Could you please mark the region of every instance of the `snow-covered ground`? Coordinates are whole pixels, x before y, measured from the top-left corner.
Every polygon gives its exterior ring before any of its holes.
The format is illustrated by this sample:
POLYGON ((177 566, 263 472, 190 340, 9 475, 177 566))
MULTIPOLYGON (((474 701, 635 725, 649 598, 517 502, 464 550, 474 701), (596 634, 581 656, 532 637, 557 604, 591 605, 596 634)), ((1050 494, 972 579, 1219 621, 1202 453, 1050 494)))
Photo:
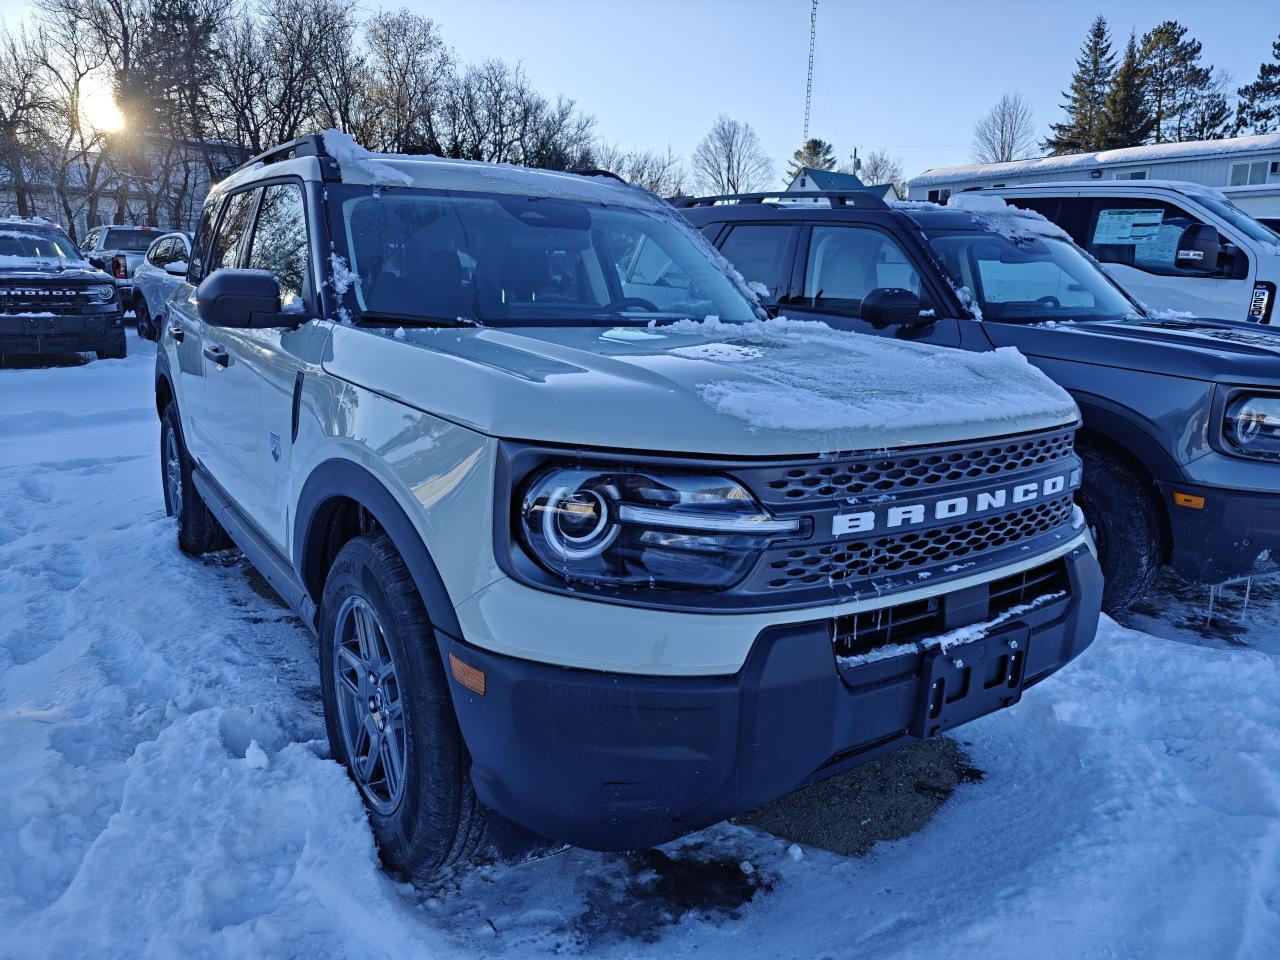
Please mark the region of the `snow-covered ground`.
POLYGON ((355 789, 326 755, 312 641, 235 554, 198 562, 179 555, 161 503, 149 344, 130 339, 130 359, 44 369, 0 370, 0 957, 344 957, 633 956, 678 957, 1271 958, 1280 956, 1280 589, 1256 589, 1245 623, 1235 605, 1207 629, 1194 591, 1170 584, 1130 620, 1146 633, 1107 623, 1093 650, 1013 708, 957 731, 983 780, 961 786, 921 832, 852 860, 736 826, 721 825, 655 852, 629 857, 574 851, 526 865, 467 869, 427 890, 395 883, 380 872, 355 789))

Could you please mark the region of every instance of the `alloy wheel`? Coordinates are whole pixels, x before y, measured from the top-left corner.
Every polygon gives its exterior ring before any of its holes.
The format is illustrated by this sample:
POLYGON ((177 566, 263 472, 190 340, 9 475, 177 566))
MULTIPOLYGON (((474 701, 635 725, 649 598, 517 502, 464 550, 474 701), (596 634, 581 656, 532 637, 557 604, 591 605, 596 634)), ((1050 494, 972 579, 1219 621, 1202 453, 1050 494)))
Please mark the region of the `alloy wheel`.
POLYGON ((180 449, 175 430, 171 424, 165 432, 165 473, 170 505, 174 516, 181 517, 183 505, 182 480, 182 465, 180 449))
POLYGON ((369 805, 378 813, 385 816, 395 811, 404 796, 408 750, 403 694, 396 665, 377 614, 367 600, 357 595, 348 598, 342 605, 336 618, 333 638, 333 665, 339 724, 350 769, 369 805))

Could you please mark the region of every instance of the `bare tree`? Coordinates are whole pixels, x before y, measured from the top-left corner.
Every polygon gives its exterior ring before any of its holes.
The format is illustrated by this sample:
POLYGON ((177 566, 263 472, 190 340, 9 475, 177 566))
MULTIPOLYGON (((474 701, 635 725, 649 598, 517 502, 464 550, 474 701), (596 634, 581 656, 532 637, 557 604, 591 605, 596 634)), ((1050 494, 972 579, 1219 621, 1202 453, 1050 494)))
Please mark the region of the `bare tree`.
POLYGON ((773 175, 772 164, 763 150, 757 135, 749 124, 741 123, 721 113, 716 119, 711 129, 696 147, 691 160, 695 180, 698 188, 717 194, 749 192, 766 188, 773 175))
POLYGON ((974 161, 980 163, 993 163, 1024 159, 1034 155, 1036 143, 1034 113, 1029 101, 1019 93, 1006 93, 975 126, 971 156, 974 161))
POLYGON ((904 171, 902 161, 882 149, 872 149, 861 161, 861 167, 855 171, 851 164, 841 168, 841 172, 855 172, 866 185, 892 184, 899 198, 905 198, 907 194, 904 171))
POLYGON ((47 140, 46 129, 56 105, 48 93, 43 34, 5 31, 0 34, 0 160, 8 172, 19 216, 28 216, 36 213, 29 178, 34 172, 47 140))
POLYGON ((616 145, 599 144, 592 150, 592 166, 612 172, 630 183, 643 187, 660 196, 669 197, 682 195, 685 191, 685 172, 679 156, 668 147, 665 153, 655 150, 624 149, 616 145))
POLYGON ((436 129, 440 108, 453 74, 451 53, 445 45, 433 21, 405 10, 392 13, 378 13, 366 24, 365 37, 367 49, 367 98, 373 106, 374 118, 372 136, 367 145, 387 152, 402 153, 439 153, 440 143, 436 129))

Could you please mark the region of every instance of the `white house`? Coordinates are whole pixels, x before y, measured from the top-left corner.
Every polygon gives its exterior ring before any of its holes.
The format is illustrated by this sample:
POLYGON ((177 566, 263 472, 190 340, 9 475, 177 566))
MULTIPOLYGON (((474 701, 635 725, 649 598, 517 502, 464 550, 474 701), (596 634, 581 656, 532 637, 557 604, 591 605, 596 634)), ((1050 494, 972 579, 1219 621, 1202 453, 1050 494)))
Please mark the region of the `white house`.
POLYGON ((930 169, 908 182, 909 199, 943 202, 952 194, 975 188, 1077 180, 1167 180, 1194 182, 1219 189, 1245 211, 1256 217, 1280 217, 1280 133, 1218 140, 1158 144, 1129 148, 990 164, 980 164, 930 169))
POLYGON ((856 174, 802 167, 785 190, 787 195, 821 191, 848 191, 869 192, 883 200, 898 199, 894 185, 890 184, 866 185, 856 174))

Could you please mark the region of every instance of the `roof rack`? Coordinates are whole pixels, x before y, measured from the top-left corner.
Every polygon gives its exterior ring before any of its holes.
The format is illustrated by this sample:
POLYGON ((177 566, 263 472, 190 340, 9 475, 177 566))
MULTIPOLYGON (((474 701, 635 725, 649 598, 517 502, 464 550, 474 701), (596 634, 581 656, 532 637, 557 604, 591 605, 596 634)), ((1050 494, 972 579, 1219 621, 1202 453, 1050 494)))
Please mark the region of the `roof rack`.
POLYGON ((591 168, 583 168, 566 170, 565 172, 574 175, 589 177, 601 177, 610 178, 619 182, 626 184, 627 182, 623 177, 607 169, 591 168))
POLYGON ((845 206, 860 209, 883 210, 889 208, 884 201, 868 191, 805 191, 789 192, 783 191, 730 194, 700 197, 678 197, 671 200, 672 205, 679 208, 710 206, 720 203, 775 205, 784 200, 828 199, 832 207, 845 206))
POLYGON ((268 164, 301 157, 315 157, 320 159, 325 180, 339 180, 338 165, 325 149, 322 134, 308 134, 266 150, 250 158, 233 169, 232 174, 258 163, 268 164))

